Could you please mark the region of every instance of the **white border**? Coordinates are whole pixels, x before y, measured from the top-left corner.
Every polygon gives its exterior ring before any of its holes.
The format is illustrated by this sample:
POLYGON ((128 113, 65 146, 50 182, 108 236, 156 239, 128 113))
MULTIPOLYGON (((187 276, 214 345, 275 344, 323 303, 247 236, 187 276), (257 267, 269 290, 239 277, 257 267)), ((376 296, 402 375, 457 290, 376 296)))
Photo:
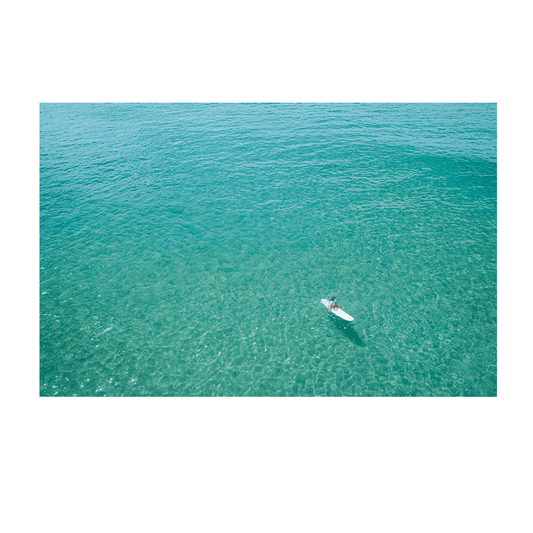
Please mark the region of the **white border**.
POLYGON ((19 242, 18 310, 19 352, 18 370, 19 380, 19 416, 113 417, 238 416, 255 417, 259 416, 368 417, 388 416, 415 417, 515 417, 515 241, 515 84, 498 85, 23 85, 19 86, 18 160, 19 242), (498 124, 498 394, 496 398, 63 398, 40 398, 39 390, 39 105, 43 102, 348 102, 497 102, 498 124))

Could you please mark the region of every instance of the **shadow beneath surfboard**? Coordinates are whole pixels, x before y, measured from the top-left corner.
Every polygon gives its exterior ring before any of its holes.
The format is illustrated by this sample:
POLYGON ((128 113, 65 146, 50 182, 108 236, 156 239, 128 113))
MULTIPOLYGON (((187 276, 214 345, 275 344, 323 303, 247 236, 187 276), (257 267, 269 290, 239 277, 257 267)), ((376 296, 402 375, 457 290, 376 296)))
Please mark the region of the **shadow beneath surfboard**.
POLYGON ((327 311, 327 316, 331 324, 343 334, 351 341, 357 345, 362 347, 366 346, 362 340, 357 333, 353 324, 335 316, 335 315, 327 311))

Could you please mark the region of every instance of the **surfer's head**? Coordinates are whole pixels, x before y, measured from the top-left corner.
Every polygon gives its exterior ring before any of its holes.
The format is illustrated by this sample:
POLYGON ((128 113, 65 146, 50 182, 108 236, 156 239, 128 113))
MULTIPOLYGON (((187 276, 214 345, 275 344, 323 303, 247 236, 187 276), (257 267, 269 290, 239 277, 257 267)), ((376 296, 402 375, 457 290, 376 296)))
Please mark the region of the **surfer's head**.
POLYGON ((331 300, 335 300, 336 299, 335 296, 333 296, 329 299, 331 300))

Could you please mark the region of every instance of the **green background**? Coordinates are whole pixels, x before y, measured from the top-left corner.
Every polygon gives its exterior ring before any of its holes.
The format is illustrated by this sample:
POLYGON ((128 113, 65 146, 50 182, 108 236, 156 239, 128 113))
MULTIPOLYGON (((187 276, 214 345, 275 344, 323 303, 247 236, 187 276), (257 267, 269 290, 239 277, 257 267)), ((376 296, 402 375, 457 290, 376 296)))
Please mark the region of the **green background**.
MULTIPOLYGON (((375 2, 274 2, 118 3, 10 2, 0 8, 2 59, 1 107, 2 187, 2 343, 1 372, 3 522, 9 531, 157 531, 170 528, 185 531, 347 531, 521 531, 526 528, 531 476, 531 392, 521 379, 517 418, 509 419, 18 419, 16 408, 16 87, 23 83, 518 83, 519 175, 530 175, 531 107, 530 27, 525 2, 375 2)), ((518 212, 524 228, 531 185, 521 180, 518 212)), ((519 303, 524 321, 530 287, 523 284, 519 303)), ((528 352, 520 362, 521 376, 531 374, 528 352)))

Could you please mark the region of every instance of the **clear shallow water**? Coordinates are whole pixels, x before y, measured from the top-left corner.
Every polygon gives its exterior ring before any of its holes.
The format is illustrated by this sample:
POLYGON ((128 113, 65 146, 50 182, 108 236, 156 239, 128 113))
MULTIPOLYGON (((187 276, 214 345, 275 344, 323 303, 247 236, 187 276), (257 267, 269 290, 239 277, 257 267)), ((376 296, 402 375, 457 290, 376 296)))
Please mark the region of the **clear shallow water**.
POLYGON ((79 396, 496 396, 496 351, 496 105, 486 104, 315 104, 141 104, 41 104, 40 205, 40 395, 79 396), (356 320, 350 325, 328 314, 319 299, 334 296, 356 320))

